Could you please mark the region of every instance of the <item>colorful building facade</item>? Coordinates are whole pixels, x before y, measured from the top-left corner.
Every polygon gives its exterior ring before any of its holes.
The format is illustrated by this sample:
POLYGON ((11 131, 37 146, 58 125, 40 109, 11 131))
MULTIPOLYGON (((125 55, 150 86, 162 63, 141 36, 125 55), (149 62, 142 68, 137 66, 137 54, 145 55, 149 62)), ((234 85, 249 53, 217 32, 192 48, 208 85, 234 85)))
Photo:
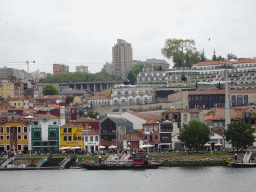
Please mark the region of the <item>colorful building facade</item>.
POLYGON ((10 122, 5 123, 0 126, 0 153, 4 152, 5 150, 8 154, 8 152, 13 152, 24 153, 28 152, 29 136, 29 128, 27 124, 20 121, 13 120, 10 122))

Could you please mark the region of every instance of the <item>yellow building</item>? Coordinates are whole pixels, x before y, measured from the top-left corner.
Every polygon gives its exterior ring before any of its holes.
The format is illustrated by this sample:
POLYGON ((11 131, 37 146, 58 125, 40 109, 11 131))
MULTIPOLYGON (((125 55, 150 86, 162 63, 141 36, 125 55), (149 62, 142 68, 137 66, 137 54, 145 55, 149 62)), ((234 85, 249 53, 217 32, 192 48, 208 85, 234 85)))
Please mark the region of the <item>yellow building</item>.
POLYGON ((82 99, 78 96, 74 97, 73 103, 74 102, 75 103, 82 104, 82 99))
POLYGON ((9 101, 8 102, 10 106, 10 107, 19 108, 23 108, 24 106, 24 102, 25 98, 11 98, 7 100, 9 101))
POLYGON ((1 92, 2 92, 1 96, 4 98, 9 98, 7 97, 13 98, 14 96, 14 82, 12 82, 10 78, 2 78, 1 81, 1 92))
POLYGON ((70 147, 71 150, 73 147, 77 147, 78 150, 80 146, 82 151, 83 149, 84 151, 84 143, 82 135, 82 130, 84 130, 84 127, 79 125, 70 124, 66 124, 60 127, 60 148, 65 147, 70 147))
POLYGON ((1 125, 0 126, 0 152, 6 151, 7 153, 12 151, 14 150, 19 153, 26 152, 24 153, 28 152, 29 136, 29 129, 27 124, 20 121, 15 120, 11 120, 13 121, 5 123, 1 125))

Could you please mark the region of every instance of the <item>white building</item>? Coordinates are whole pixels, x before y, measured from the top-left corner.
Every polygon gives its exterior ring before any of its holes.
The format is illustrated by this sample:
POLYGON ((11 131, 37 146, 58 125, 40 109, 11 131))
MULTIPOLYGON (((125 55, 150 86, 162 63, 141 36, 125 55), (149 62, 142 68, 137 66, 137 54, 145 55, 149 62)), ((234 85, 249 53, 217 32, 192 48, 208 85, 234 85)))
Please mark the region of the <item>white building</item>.
POLYGON ((88 73, 88 66, 82 65, 78 65, 80 66, 76 66, 76 72, 88 73))

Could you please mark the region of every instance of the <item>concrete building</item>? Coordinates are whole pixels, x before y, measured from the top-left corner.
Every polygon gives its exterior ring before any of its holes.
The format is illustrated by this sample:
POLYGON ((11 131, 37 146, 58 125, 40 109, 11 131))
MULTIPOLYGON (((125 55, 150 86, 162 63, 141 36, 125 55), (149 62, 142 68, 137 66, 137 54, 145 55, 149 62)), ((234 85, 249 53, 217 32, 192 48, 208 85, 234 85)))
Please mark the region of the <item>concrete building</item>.
POLYGON ((68 65, 60 64, 53 64, 53 75, 58 74, 69 72, 69 66, 68 65))
POLYGON ((126 42, 125 40, 117 39, 117 43, 112 49, 112 57, 113 71, 113 75, 117 76, 123 79, 126 79, 128 74, 131 69, 133 65, 133 53, 132 49, 131 44, 126 42))
POLYGON ((107 73, 112 74, 113 70, 113 65, 108 62, 105 62, 107 63, 103 65, 103 69, 106 70, 107 73))
POLYGON ((26 71, 17 69, 4 67, 2 68, 0 68, 0 78, 3 77, 7 78, 9 75, 13 75, 14 76, 18 79, 22 79, 22 81, 25 77, 25 72, 26 71))
POLYGON ((80 65, 78 66, 76 66, 76 72, 88 73, 88 66, 80 65))

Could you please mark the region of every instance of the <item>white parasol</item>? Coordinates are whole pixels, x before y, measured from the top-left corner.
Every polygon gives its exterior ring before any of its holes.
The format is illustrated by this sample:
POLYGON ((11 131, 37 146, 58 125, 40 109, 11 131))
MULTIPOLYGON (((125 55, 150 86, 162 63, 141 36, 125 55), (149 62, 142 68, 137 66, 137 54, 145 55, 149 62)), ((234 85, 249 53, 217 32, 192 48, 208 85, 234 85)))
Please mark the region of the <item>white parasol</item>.
POLYGON ((117 146, 116 146, 112 145, 107 148, 112 149, 117 148, 117 146))
POLYGON ((71 149, 69 148, 71 147, 62 147, 58 149, 62 150, 71 149))

